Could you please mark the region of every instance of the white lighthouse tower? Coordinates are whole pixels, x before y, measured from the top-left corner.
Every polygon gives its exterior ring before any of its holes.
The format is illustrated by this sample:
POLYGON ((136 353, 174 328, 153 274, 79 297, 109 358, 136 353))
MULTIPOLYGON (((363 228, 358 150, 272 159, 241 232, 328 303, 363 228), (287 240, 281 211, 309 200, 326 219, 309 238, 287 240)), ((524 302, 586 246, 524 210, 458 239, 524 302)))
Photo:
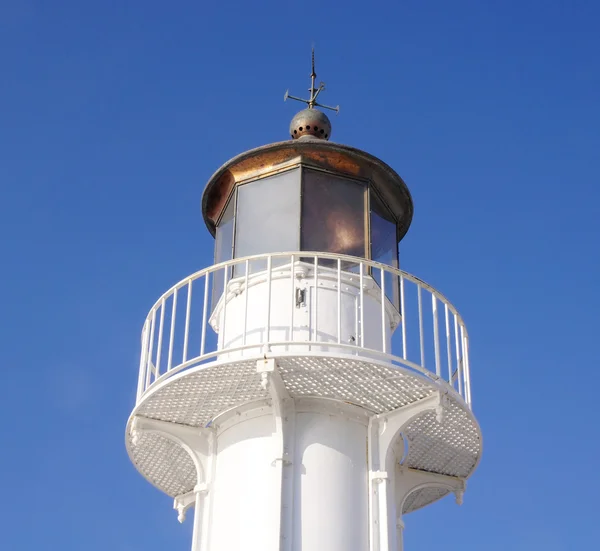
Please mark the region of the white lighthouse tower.
POLYGON ((202 212, 209 231, 215 236, 215 265, 192 274, 169 289, 153 305, 143 325, 137 399, 126 429, 126 446, 133 464, 148 481, 173 498, 180 522, 193 507, 193 551, 401 551, 405 515, 453 493, 460 504, 466 481, 478 464, 481 452, 481 431, 472 411, 467 329, 457 310, 440 292, 398 267, 398 244, 409 228, 414 207, 405 181, 384 162, 366 152, 330 141, 331 123, 316 101, 324 86, 315 87, 314 59, 308 107, 292 118, 289 140, 247 151, 225 163, 209 180, 202 198, 202 212))

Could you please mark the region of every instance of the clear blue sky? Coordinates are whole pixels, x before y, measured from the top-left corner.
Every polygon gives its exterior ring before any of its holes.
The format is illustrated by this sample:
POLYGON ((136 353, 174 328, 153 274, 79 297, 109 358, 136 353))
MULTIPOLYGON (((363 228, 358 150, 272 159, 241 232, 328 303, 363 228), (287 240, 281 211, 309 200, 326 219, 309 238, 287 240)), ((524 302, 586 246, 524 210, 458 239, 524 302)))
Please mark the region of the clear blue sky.
POLYGON ((143 2, 0 0, 0 207, 2 416, 0 455, 0 550, 152 551, 189 549, 191 523, 178 525, 171 501, 146 482, 131 465, 124 448, 124 425, 134 402, 141 323, 155 299, 173 283, 212 262, 213 241, 203 226, 199 205, 204 183, 223 162, 246 149, 286 138, 289 121, 299 106, 281 101, 286 88, 299 95, 308 87, 310 46, 316 43, 318 75, 329 85, 322 101, 343 106, 334 123, 333 139, 369 151, 393 166, 409 184, 415 203, 415 220, 401 247, 402 267, 435 285, 457 305, 471 331, 473 402, 484 433, 484 457, 459 508, 450 498, 407 517, 406 549, 458 551, 597 549, 600 435, 596 418, 600 382, 598 353, 600 250, 600 63, 600 3, 582 0, 337 2, 143 2))

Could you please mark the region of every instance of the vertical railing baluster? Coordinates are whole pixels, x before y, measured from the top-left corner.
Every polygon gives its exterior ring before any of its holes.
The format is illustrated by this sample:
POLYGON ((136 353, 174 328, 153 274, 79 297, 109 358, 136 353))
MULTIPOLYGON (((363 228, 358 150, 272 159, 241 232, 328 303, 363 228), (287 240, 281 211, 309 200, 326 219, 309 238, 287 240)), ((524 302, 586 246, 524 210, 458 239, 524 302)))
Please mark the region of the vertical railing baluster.
POLYGON ((206 272, 204 275, 205 282, 204 285, 203 308, 202 320, 201 335, 200 356, 203 356, 205 352, 206 329, 208 322, 207 316, 208 314, 209 290, 209 282, 210 272, 206 272))
POLYGON ((295 259, 294 255, 291 255, 290 264, 290 274, 291 296, 291 300, 292 300, 290 317, 289 334, 289 342, 293 341, 294 327, 294 315, 297 303, 295 283, 295 259))
POLYGON ((405 312, 405 302, 404 283, 404 279, 403 275, 400 275, 400 291, 401 309, 402 337, 403 355, 403 359, 407 359, 406 325, 405 312))
POLYGON ((157 351, 157 359, 155 369, 155 380, 159 377, 160 371, 160 365, 162 348, 163 334, 164 323, 165 301, 164 296, 161 301, 160 310, 161 310, 159 326, 158 342, 157 351))
POLYGON ((145 389, 144 383, 145 381, 145 376, 147 368, 147 358, 148 336, 148 319, 146 319, 144 323, 142 334, 142 342, 140 360, 139 374, 138 378, 137 399, 135 400, 139 400, 145 389))
POLYGON ((177 304, 178 288, 176 287, 173 294, 172 307, 172 311, 170 329, 169 344, 167 366, 167 372, 171 371, 172 365, 172 360, 174 341, 175 322, 177 310, 177 304))
POLYGON ((446 303, 444 304, 445 310, 445 320, 446 342, 447 355, 448 377, 448 381, 451 386, 453 386, 452 379, 452 358, 451 349, 450 334, 449 311, 448 304, 446 303))
POLYGON ((463 345, 463 359, 465 374, 465 391, 466 401, 469 407, 472 407, 471 397, 470 378, 469 360, 468 347, 468 337, 464 333, 464 325, 461 325, 461 334, 463 345))
POLYGON ((467 379, 468 375, 466 365, 465 355, 464 336, 464 330, 462 322, 460 325, 460 339, 462 368, 464 389, 464 397, 466 402, 468 403, 468 384, 467 379))
POLYGON ((455 344, 455 348, 457 364, 457 371, 458 387, 459 395, 463 396, 462 363, 462 359, 460 355, 459 339, 458 324, 458 319, 457 314, 454 314, 454 324, 455 344))
POLYGON ((157 309, 153 308, 152 313, 152 317, 150 333, 150 338, 149 347, 146 364, 146 379, 145 388, 147 389, 150 384, 152 370, 151 366, 153 366, 152 357, 153 348, 154 340, 154 333, 156 317, 156 310, 157 309))
MULTIPOLYGON (((313 335, 314 337, 313 342, 317 342, 318 336, 318 326, 317 328, 318 320, 318 264, 318 258, 315 254, 314 259, 314 272, 313 276, 314 294, 314 301, 313 330, 313 335)), ((312 346, 310 349, 312 350, 312 346)))
POLYGON ((470 356, 469 339, 468 335, 465 335, 466 347, 467 368, 468 372, 468 388, 469 406, 472 410, 472 389, 471 385, 470 364, 470 356))
POLYGON ((460 367, 460 353, 458 345, 458 318, 456 314, 453 314, 454 318, 454 341, 456 357, 456 379, 458 382, 458 392, 462 397, 462 385, 460 367))
POLYGON ((222 316, 222 320, 219 326, 220 333, 220 337, 223 349, 226 348, 226 316, 228 307, 227 303, 228 291, 228 277, 230 268, 228 266, 224 267, 223 284, 223 297, 222 316))
POLYGON ((242 338, 244 347, 247 343, 247 327, 248 311, 249 289, 249 260, 246 260, 245 263, 244 290, 245 295, 244 302, 244 309, 243 330, 243 334, 242 338))
POLYGON ((267 345, 270 341, 270 320, 271 314, 272 274, 272 257, 270 254, 267 259, 267 302, 265 328, 265 342, 267 345))
POLYGON ((424 341, 423 326, 422 303, 422 299, 421 286, 417 283, 418 295, 418 305, 419 323, 420 345, 420 349, 421 367, 425 368, 425 360, 424 341))
POLYGON ((437 297, 432 293, 432 315, 433 319, 434 339, 435 363, 436 375, 441 378, 440 352, 439 341, 439 325, 438 318, 437 297))
POLYGON ((187 360, 189 333, 190 316, 192 293, 192 280, 189 278, 187 288, 187 296, 186 313, 184 333, 184 343, 183 350, 182 363, 185 363, 187 360))
POLYGON ((365 331, 364 322, 364 264, 361 260, 359 267, 359 296, 360 318, 360 347, 364 349, 364 335, 365 331))
POLYGON ((339 257, 337 260, 337 341, 339 345, 341 342, 341 260, 339 257))
POLYGON ((382 342, 382 351, 387 354, 386 324, 386 306, 385 283, 385 273, 383 268, 380 268, 381 294, 381 320, 382 342))

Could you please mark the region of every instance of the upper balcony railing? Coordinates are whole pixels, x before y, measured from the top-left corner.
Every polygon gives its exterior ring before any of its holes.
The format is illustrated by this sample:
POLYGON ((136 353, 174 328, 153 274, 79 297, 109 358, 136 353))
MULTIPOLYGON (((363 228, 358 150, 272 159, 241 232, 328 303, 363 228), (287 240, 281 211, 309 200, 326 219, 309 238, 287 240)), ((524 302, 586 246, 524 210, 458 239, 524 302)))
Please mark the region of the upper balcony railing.
POLYGON ((229 261, 201 270, 179 282, 160 297, 148 314, 143 329, 137 401, 157 383, 181 371, 212 361, 259 357, 265 353, 302 355, 307 353, 348 354, 385 361, 451 387, 470 407, 471 401, 467 329, 456 309, 442 294, 413 275, 389 266, 361 258, 325 253, 297 252, 259 255, 229 261))

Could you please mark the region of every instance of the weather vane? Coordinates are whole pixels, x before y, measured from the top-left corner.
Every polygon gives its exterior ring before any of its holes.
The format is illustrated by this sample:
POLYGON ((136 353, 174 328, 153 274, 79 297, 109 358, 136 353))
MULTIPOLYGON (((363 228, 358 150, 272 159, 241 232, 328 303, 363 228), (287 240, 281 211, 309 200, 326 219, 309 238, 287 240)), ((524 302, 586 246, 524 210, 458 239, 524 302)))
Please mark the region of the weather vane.
POLYGON ((318 103, 316 100, 321 91, 325 90, 325 85, 322 81, 316 89, 315 86, 315 81, 316 77, 314 47, 312 49, 312 71, 310 76, 311 78, 311 87, 309 88, 310 96, 309 100, 289 95, 289 89, 284 96, 284 102, 289 98, 307 104, 309 109, 312 109, 316 106, 331 110, 339 114, 339 106, 332 107, 318 103))

